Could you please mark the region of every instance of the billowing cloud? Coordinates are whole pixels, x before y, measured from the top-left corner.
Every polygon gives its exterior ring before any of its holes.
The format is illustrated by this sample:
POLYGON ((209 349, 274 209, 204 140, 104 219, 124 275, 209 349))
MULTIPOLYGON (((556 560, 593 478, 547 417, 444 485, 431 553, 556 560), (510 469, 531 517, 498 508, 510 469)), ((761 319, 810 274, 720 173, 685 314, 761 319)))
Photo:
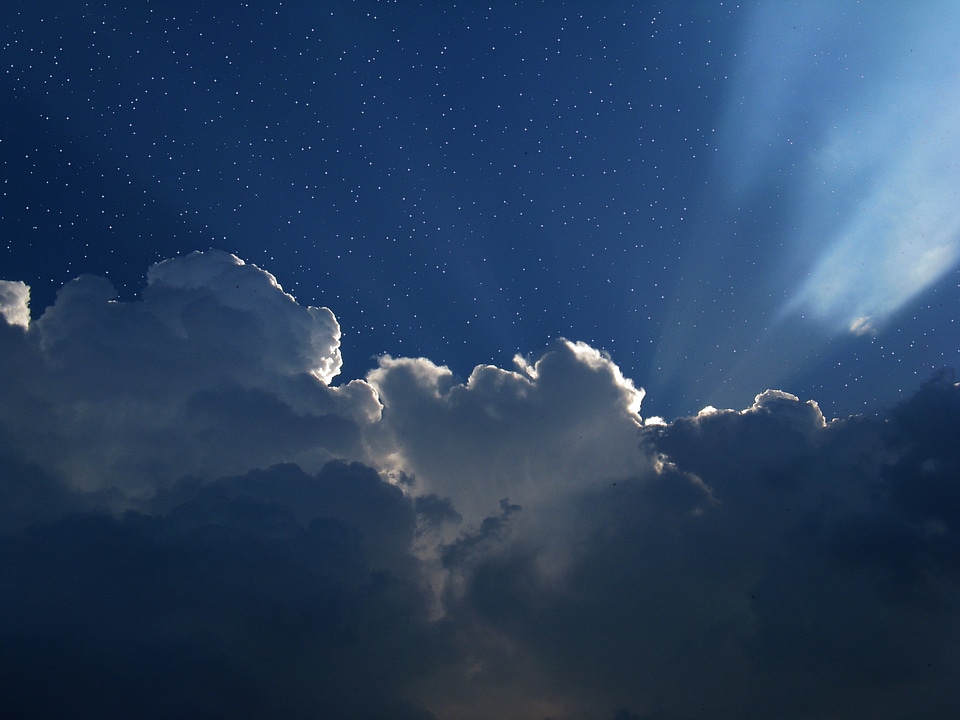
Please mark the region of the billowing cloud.
MULTIPOLYGON (((954 717, 959 709, 953 687, 960 667, 960 387, 944 372, 883 416, 828 420, 815 402, 767 389, 746 410, 707 409, 695 416, 643 424, 639 414, 643 392, 605 355, 581 343, 560 339, 538 358, 517 358, 514 370, 480 365, 465 381, 427 359, 384 357, 367 378, 336 386, 340 331, 330 310, 300 307, 266 271, 213 251, 155 265, 139 300, 118 303, 109 282, 87 276, 70 283, 39 319, 5 314, 0 341, 0 713, 11 716, 111 715, 554 720, 679 720, 683 718, 844 718, 954 717)), ((3 307, 27 307, 18 285, 3 307)))
POLYGON ((7 327, 3 335, 3 370, 8 386, 1 401, 3 432, 28 460, 63 476, 72 486, 90 491, 116 487, 128 495, 145 494, 187 473, 210 477, 283 462, 297 462, 314 471, 331 458, 358 454, 361 426, 376 419, 380 409, 371 387, 360 381, 333 388, 328 384, 340 368, 339 327, 329 309, 302 307, 281 290, 273 276, 226 253, 211 251, 166 261, 151 268, 139 301, 117 302, 114 288, 106 279, 83 275, 62 288, 54 304, 23 333, 7 327))
POLYGON ((0 314, 8 324, 28 328, 30 317, 29 304, 30 294, 29 287, 21 281, 8 281, 0 280, 0 314))
POLYGON ((610 359, 582 343, 560 340, 535 363, 518 357, 513 372, 492 366, 477 366, 465 383, 457 382, 450 370, 424 359, 384 357, 368 377, 384 405, 382 421, 370 430, 372 449, 385 468, 414 475, 419 488, 452 497, 459 511, 476 520, 496 510, 499 500, 507 495, 516 503, 542 502, 574 488, 640 472, 648 463, 638 446, 640 419, 638 413, 643 393, 624 377, 610 359))
POLYGON ((456 717, 483 718, 514 704, 513 717, 535 717, 534 707, 552 707, 553 717, 611 717, 617 705, 654 718, 723 717, 897 717, 904 707, 923 708, 924 716, 949 717, 960 618, 957 528, 955 423, 960 406, 960 388, 937 380, 882 420, 858 418, 827 423, 815 404, 769 390, 745 411, 716 411, 645 430, 642 445, 657 461, 655 474, 574 489, 543 523, 538 506, 506 510, 450 547, 448 562, 465 576, 447 604, 459 627, 468 628, 470 670, 442 682, 451 709, 465 696, 476 710, 451 712, 456 717), (551 559, 561 547, 561 570, 551 559), (527 693, 518 701, 516 681, 527 693))

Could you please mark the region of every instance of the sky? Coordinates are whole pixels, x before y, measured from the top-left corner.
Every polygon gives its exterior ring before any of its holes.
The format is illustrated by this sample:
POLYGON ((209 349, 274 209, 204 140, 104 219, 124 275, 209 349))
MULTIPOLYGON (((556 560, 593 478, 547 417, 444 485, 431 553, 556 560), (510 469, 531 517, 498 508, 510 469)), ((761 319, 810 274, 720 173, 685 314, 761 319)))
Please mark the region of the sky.
POLYGON ((960 387, 952 373, 960 358, 960 49, 960 9, 952 2, 345 2, 13 2, 0 22, 0 706, 8 716, 627 720, 956 717, 960 638, 960 387))

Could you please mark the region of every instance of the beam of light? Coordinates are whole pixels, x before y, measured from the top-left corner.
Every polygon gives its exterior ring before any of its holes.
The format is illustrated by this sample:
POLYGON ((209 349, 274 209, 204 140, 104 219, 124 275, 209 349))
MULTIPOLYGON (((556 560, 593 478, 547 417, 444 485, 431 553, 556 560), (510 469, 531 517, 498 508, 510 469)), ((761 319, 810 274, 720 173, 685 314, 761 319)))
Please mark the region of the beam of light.
POLYGON ((894 324, 909 303, 960 264, 960 42, 960 3, 942 1, 864 4, 848 0, 772 1, 747 4, 739 30, 724 107, 717 121, 717 151, 711 178, 697 201, 700 230, 686 239, 688 249, 661 326, 661 336, 646 384, 653 413, 686 414, 707 403, 742 408, 764 387, 786 387, 824 361, 824 356, 894 324))
POLYGON ((833 333, 870 334, 907 303, 960 263, 960 50, 955 39, 960 36, 960 7, 955 3, 918 4, 913 33, 903 34, 899 47, 889 48, 895 59, 888 76, 871 81, 865 102, 832 123, 819 149, 812 152, 805 171, 807 188, 799 214, 807 216, 806 229, 796 241, 822 247, 807 276, 784 305, 779 318, 803 312, 826 324, 833 333), (823 243, 812 235, 833 224, 823 243))

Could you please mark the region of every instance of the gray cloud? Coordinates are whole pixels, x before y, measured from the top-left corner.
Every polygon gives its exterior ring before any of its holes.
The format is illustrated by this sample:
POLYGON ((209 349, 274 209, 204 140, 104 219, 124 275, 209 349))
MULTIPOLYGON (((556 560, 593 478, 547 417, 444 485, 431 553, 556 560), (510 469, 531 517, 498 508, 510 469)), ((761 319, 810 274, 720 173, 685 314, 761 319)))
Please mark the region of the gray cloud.
POLYGON ((0 539, 0 634, 3 638, 0 707, 6 717, 329 717, 425 719, 431 717, 404 700, 398 688, 405 679, 429 668, 434 653, 415 559, 408 551, 414 525, 414 512, 402 493, 362 466, 330 463, 314 477, 286 465, 180 492, 190 497, 165 514, 79 514, 0 539))
POLYGON ((560 340, 534 363, 517 357, 515 371, 479 365, 465 382, 458 382, 449 370, 426 359, 384 358, 368 378, 384 405, 382 421, 369 429, 371 451, 385 469, 414 474, 419 488, 451 498, 468 520, 477 522, 497 509, 500 499, 507 496, 517 503, 544 502, 571 489, 642 471, 649 463, 638 447, 640 425, 639 406, 644 393, 627 380, 609 358, 582 343, 560 340))
POLYGON ((339 328, 329 310, 300 307, 267 272, 212 251, 154 266, 139 301, 118 303, 108 282, 87 276, 67 285, 41 319, 0 323, 0 628, 0 699, 3 715, 47 717, 107 715, 579 720, 767 718, 954 717, 960 634, 960 387, 943 373, 883 416, 825 420, 817 405, 771 389, 742 411, 711 409, 658 426, 641 423, 641 393, 602 352, 565 339, 511 371, 482 365, 464 382, 427 359, 386 358, 362 381, 333 386, 340 363, 339 328))
POLYGON ((328 384, 340 367, 339 328, 329 309, 302 307, 281 290, 272 275, 224 253, 210 250, 154 265, 138 302, 116 302, 114 289, 106 279, 84 275, 63 287, 53 305, 23 333, 9 327, 3 337, 3 369, 8 386, 1 400, 3 431, 30 461, 64 477, 72 486, 87 490, 117 489, 128 495, 149 495, 157 487, 190 473, 208 477, 291 461, 315 470, 331 458, 359 455, 360 427, 378 418, 380 408, 372 389, 362 380, 334 388, 328 384))
POLYGON ((852 418, 826 424, 816 406, 779 392, 764 392, 747 411, 717 411, 646 430, 641 444, 655 459, 656 473, 573 489, 547 511, 534 506, 499 513, 449 547, 444 560, 461 579, 447 598, 448 617, 465 639, 460 673, 447 672, 437 687, 439 717, 536 717, 536 711, 556 717, 610 717, 618 705, 652 718, 724 717, 900 717, 906 707, 930 717, 949 717, 957 709, 950 688, 958 668, 955 651, 960 629, 956 427, 960 388, 937 378, 883 419, 852 418))

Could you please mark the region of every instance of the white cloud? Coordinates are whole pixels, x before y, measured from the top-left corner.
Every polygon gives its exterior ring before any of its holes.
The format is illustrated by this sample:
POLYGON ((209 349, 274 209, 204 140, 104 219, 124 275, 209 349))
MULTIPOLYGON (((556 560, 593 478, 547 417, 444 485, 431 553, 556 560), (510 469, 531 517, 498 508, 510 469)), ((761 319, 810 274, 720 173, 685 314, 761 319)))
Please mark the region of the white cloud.
POLYGON ((875 331, 871 324, 869 316, 861 316, 854 319, 851 323, 848 329, 851 334, 858 336, 873 334, 875 331))
POLYGON ((457 381, 448 369, 423 359, 385 357, 368 377, 384 404, 383 420, 369 430, 372 452, 385 470, 415 475, 419 491, 449 496, 468 520, 477 521, 494 511, 503 496, 519 504, 542 501, 556 494, 644 471, 649 464, 637 446, 641 421, 638 411, 644 391, 636 389, 609 358, 584 344, 560 340, 535 362, 518 359, 518 372, 478 365, 464 384, 457 381))
POLYGON ((12 389, 4 399, 8 430, 30 460, 85 489, 120 488, 124 493, 143 494, 189 473, 209 477, 292 460, 314 470, 332 457, 359 455, 360 427, 377 419, 381 410, 372 389, 360 380, 336 388, 327 384, 340 368, 339 327, 328 308, 304 308, 281 290, 272 275, 227 254, 214 251, 169 260, 152 268, 140 300, 117 303, 115 290, 106 279, 85 275, 63 286, 54 304, 21 337, 10 339, 8 380, 12 389))
POLYGON ((20 281, 12 281, 0 280, 0 314, 8 324, 28 328, 30 321, 29 301, 30 297, 30 289, 26 284, 20 281))
POLYGON ((333 314, 328 308, 302 307, 288 294, 284 292, 274 276, 227 253, 212 250, 160 262, 149 269, 144 299, 151 304, 151 309, 181 335, 187 334, 185 308, 201 298, 212 298, 222 307, 249 313, 259 324, 265 343, 260 350, 260 362, 270 362, 278 373, 286 375, 309 372, 328 384, 339 374, 342 363, 339 346, 340 328, 333 314))

